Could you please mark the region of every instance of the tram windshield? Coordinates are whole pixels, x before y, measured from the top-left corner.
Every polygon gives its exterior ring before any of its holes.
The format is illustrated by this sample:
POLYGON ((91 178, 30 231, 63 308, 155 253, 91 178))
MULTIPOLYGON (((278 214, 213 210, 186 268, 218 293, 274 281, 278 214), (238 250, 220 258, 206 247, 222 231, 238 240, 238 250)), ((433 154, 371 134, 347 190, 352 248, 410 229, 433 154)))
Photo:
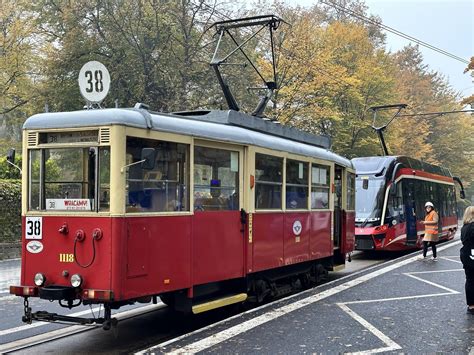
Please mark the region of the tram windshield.
POLYGON ((28 210, 62 211, 109 211, 110 195, 110 149, 106 147, 76 147, 72 148, 51 148, 30 150, 28 157, 28 187, 28 210))
POLYGON ((376 179, 362 178, 356 178, 356 223, 361 227, 379 225, 383 207, 385 187, 385 178, 376 179))

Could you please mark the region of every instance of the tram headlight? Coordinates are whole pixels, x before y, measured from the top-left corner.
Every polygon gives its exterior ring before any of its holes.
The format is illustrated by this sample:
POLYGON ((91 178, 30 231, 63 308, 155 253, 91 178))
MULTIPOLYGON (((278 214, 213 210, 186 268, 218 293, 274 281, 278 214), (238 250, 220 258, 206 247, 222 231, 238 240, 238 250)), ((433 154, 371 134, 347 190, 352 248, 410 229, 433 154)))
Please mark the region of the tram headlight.
POLYGON ((37 273, 34 278, 34 282, 36 286, 43 286, 46 280, 46 277, 41 273, 37 273))
POLYGON ((80 287, 82 285, 83 281, 82 277, 78 274, 73 274, 71 277, 70 282, 71 280, 71 285, 74 287, 80 287))

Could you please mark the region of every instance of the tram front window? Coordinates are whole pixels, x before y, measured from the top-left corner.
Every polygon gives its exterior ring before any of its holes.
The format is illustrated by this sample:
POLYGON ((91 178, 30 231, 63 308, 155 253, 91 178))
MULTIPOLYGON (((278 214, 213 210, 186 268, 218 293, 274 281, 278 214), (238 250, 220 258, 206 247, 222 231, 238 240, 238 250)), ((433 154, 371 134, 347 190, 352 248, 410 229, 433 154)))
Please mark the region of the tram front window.
POLYGON ((385 182, 384 178, 378 179, 364 179, 358 178, 356 181, 356 223, 361 226, 371 226, 379 224, 383 207, 385 188, 384 190, 385 182))
POLYGON ((108 211, 110 198, 109 186, 110 176, 110 148, 82 147, 80 148, 61 148, 29 150, 29 199, 28 204, 29 210, 45 210, 52 211, 56 210, 93 211, 108 211))

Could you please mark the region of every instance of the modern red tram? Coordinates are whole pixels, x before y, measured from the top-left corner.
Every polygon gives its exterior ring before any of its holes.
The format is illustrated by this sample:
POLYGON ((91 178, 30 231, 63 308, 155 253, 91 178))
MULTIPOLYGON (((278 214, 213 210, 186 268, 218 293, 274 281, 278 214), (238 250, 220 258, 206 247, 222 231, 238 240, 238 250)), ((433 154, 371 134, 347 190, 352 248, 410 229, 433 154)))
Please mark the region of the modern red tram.
POLYGON ((356 182, 356 209, 355 248, 359 250, 377 250, 398 251, 421 247, 424 234, 424 227, 421 223, 425 216, 424 205, 427 201, 432 201, 440 217, 439 230, 440 240, 449 240, 453 238, 458 227, 457 222, 455 180, 460 183, 462 192, 462 185, 459 179, 453 177, 448 169, 430 164, 404 156, 382 156, 378 157, 367 157, 351 159, 357 172, 356 182))
POLYGON ((157 297, 177 310, 197 313, 246 300, 256 301, 317 283, 327 272, 344 265, 347 256, 354 248, 355 171, 350 161, 329 151, 323 137, 313 136, 235 111, 212 111, 172 114, 152 113, 138 106, 132 109, 105 109, 39 114, 31 117, 24 123, 21 286, 10 286, 10 292, 26 299, 24 320, 69 321, 83 324, 97 322, 108 328, 112 322, 111 310, 136 302, 157 302, 157 297), (27 301, 35 297, 57 301, 64 307, 71 308, 81 304, 104 304, 106 317, 98 319, 71 317, 32 310, 27 301))

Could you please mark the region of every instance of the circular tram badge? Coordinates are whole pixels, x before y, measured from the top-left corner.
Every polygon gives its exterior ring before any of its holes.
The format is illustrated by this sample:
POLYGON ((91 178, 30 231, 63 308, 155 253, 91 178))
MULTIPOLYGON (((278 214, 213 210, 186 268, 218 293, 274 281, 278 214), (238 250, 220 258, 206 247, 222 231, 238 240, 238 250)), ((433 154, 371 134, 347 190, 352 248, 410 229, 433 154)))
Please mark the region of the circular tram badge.
POLYGON ((107 96, 110 88, 110 75, 108 70, 103 64, 97 61, 89 61, 83 65, 79 73, 78 80, 81 94, 89 103, 98 104, 107 96))
POLYGON ((302 225, 300 221, 298 220, 296 220, 293 224, 293 232, 295 236, 299 236, 301 234, 302 230, 302 225))

